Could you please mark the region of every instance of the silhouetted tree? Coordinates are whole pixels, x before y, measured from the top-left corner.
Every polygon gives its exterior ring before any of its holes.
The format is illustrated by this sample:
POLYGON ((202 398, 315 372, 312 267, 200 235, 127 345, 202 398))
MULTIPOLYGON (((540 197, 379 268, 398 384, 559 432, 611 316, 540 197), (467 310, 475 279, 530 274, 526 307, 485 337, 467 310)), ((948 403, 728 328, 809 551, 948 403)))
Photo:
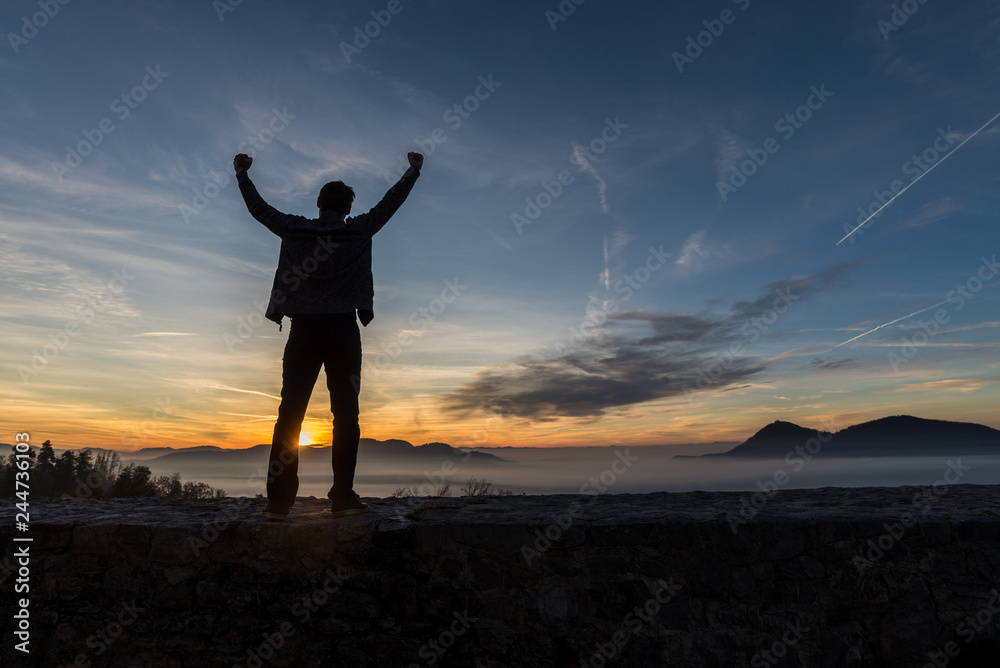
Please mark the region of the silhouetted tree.
POLYGON ((64 494, 73 494, 74 490, 75 474, 77 462, 75 453, 67 449, 56 461, 54 471, 51 492, 51 496, 60 496, 64 494))
POLYGON ((85 449, 77 452, 77 458, 74 482, 78 485, 83 482, 85 485, 87 480, 93 472, 93 455, 90 449, 85 449))
POLYGON ((179 473, 176 473, 172 476, 159 476, 153 481, 157 489, 157 496, 179 499, 184 498, 183 493, 183 487, 181 482, 179 473))
POLYGON ((480 479, 473 478, 466 480, 463 489, 463 496, 508 496, 514 493, 510 490, 495 487, 493 483, 484 478, 480 479))
MULTIPOLYGON (((57 458, 50 441, 46 440, 40 449, 28 449, 27 457, 31 498, 52 496, 95 498, 143 496, 182 499, 226 498, 226 492, 201 482, 181 482, 180 473, 152 478, 149 467, 132 463, 123 465, 117 452, 101 450, 95 458, 90 450, 66 451, 57 458)), ((0 454, 0 498, 13 498, 16 494, 16 474, 19 470, 17 454, 14 448, 5 459, 0 454)))
POLYGON ((188 499, 212 498, 213 494, 212 488, 207 484, 200 482, 194 482, 190 481, 183 484, 183 498, 188 499))
POLYGON ((44 441, 36 459, 34 468, 31 477, 31 496, 36 497, 40 497, 49 496, 52 492, 55 473, 55 469, 56 457, 50 440, 44 441))
POLYGON ((130 463, 122 469, 112 488, 111 496, 116 497, 149 496, 156 496, 156 488, 150 479, 151 471, 147 466, 137 465, 130 463))
MULTIPOLYGON (((6 459, 6 463, 0 458, 0 495, 4 498, 11 498, 15 496, 17 463, 16 451, 12 446, 12 450, 6 459)), ((35 463, 36 454, 34 450, 29 450, 28 455, 29 468, 27 469, 30 475, 35 463)))
POLYGON ((122 466, 120 459, 117 452, 103 450, 97 454, 93 469, 93 476, 87 482, 93 489, 93 495, 99 498, 110 496, 114 485, 122 466))

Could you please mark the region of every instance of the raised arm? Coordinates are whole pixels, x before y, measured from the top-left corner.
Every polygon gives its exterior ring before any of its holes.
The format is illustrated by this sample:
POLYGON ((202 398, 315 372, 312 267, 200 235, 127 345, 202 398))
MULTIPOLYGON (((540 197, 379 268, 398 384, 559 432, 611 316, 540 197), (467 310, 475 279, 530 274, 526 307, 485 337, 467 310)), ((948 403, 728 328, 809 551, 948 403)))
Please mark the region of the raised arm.
POLYGON ((423 162, 423 155, 411 151, 407 156, 410 167, 373 208, 366 213, 351 218, 351 224, 368 236, 373 236, 385 225, 406 199, 419 175, 423 162))
POLYGON ((252 158, 245 154, 238 154, 234 159, 234 167, 238 184, 248 210, 252 217, 261 223, 277 236, 282 237, 295 233, 313 229, 310 220, 305 217, 282 213, 265 202, 250 179, 247 172, 252 164, 252 158))

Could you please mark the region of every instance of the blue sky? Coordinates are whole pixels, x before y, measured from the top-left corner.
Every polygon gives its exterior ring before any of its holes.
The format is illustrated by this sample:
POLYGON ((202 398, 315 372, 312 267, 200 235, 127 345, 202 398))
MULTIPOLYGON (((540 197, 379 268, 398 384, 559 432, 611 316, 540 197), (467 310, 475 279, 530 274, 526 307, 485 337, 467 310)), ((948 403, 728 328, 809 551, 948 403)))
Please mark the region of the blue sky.
MULTIPOLYGON (((61 446, 248 445, 268 441, 276 409, 285 332, 259 316, 277 260, 279 240, 248 216, 232 176, 232 155, 243 150, 256 157, 250 175, 266 200, 286 212, 315 216, 315 196, 325 181, 342 179, 356 188, 358 212, 378 202, 410 149, 425 153, 424 171, 405 205, 374 240, 375 321, 363 331, 362 436, 473 445, 599 445, 739 440, 776 418, 829 429, 897 413, 1000 425, 997 198, 1000 121, 984 126, 999 113, 1000 8, 982 1, 912 3, 913 15, 895 13, 890 2, 860 1, 830 5, 723 1, 676 7, 659 3, 555 2, 469 3, 433 1, 311 3, 17 2, 3 7, 0 185, 5 431, 31 430, 61 446), (908 186, 868 224, 838 245, 849 230, 908 186)), ((320 382, 307 417, 306 437, 329 443, 327 402, 320 382)))

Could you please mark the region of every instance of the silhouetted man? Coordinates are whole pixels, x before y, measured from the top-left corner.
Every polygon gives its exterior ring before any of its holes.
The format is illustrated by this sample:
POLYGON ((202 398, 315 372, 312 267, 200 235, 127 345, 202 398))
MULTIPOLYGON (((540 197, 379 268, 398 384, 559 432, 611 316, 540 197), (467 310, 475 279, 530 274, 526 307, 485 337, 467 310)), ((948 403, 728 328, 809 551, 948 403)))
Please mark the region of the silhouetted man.
POLYGON ((333 517, 367 512, 368 507, 353 490, 360 433, 358 400, 362 358, 361 341, 357 318, 366 326, 373 318, 373 279, 371 269, 371 240, 403 203, 419 176, 424 156, 412 152, 407 155, 410 167, 370 212, 349 218, 355 192, 339 180, 323 186, 317 199, 319 217, 315 219, 282 213, 265 203, 246 173, 253 161, 246 153, 235 156, 234 163, 238 184, 250 214, 282 240, 279 260, 265 317, 280 324, 286 314, 291 320, 289 337, 284 350, 281 398, 269 456, 267 487, 268 504, 262 515, 269 519, 286 519, 298 488, 298 444, 302 421, 321 366, 325 367, 333 417, 332 463, 334 482, 328 494, 333 517))

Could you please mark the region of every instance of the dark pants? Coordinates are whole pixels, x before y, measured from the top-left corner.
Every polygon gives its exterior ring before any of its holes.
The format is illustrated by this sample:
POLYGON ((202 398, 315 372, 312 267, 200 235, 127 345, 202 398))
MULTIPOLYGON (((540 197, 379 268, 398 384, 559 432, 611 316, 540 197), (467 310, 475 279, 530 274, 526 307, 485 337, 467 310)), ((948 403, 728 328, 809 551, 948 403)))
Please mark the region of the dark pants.
POLYGON ((284 349, 281 398, 270 451, 267 484, 267 499, 286 507, 293 506, 298 486, 298 444, 302 421, 321 367, 325 367, 333 417, 332 463, 334 482, 328 498, 352 494, 360 434, 358 401, 362 356, 360 333, 354 313, 293 316, 288 340, 284 349))

